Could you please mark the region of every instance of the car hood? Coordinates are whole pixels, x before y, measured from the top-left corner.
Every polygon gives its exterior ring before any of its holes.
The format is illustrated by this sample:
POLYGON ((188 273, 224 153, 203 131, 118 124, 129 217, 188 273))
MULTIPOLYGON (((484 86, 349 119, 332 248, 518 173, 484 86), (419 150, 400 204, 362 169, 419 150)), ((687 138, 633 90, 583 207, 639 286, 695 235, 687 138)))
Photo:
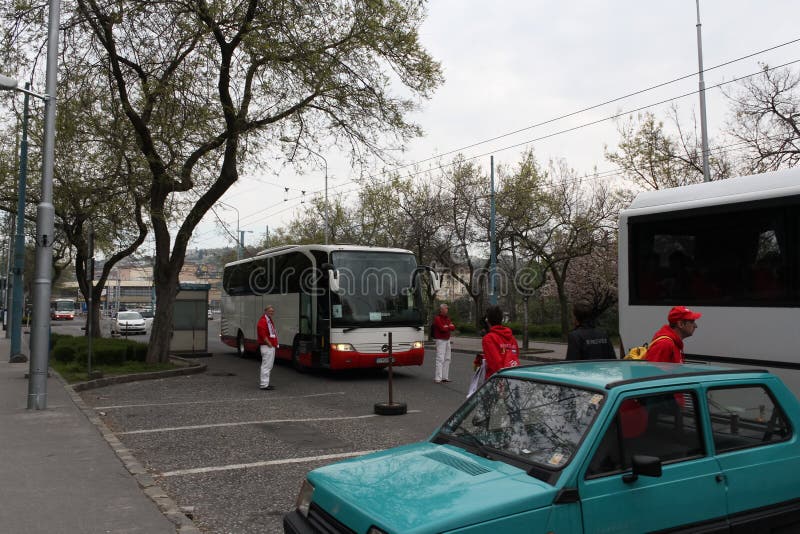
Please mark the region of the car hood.
POLYGON ((313 501, 344 524, 358 532, 365 532, 372 524, 390 532, 405 533, 439 532, 543 507, 552 503, 557 491, 554 487, 530 476, 520 469, 505 463, 478 457, 456 447, 425 442, 392 449, 320 468, 309 473, 309 480, 315 488, 313 501))

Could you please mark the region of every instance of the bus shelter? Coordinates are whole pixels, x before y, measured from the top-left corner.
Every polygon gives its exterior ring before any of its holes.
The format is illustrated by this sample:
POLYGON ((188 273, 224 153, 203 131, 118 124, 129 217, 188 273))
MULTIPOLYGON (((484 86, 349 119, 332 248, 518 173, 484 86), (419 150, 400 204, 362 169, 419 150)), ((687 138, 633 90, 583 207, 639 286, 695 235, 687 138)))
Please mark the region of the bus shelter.
POLYGON ((170 344, 170 353, 182 356, 195 357, 212 356, 208 351, 208 296, 211 284, 187 283, 180 283, 179 289, 174 306, 173 315, 173 332, 170 344))

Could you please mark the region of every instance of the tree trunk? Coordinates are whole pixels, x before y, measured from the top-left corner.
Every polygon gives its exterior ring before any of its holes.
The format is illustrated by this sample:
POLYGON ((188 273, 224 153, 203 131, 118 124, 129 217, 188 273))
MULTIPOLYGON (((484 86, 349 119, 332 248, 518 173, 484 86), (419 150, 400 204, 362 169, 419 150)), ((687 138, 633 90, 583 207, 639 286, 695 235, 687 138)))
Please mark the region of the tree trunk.
MULTIPOLYGON (((570 316, 568 304, 568 299, 566 294, 565 279, 565 275, 560 272, 555 267, 551 267, 551 273, 556 286, 559 303, 561 330, 561 336, 562 340, 566 340, 570 327, 570 316)), ((564 271, 566 271, 566 264, 564 267, 564 271)))
POLYGON ((522 338, 523 344, 522 350, 528 350, 529 346, 529 327, 528 312, 528 308, 529 296, 523 296, 523 334, 522 338))
POLYGON ((162 269, 154 269, 154 281, 156 297, 156 307, 146 359, 146 363, 164 363, 169 361, 169 350, 172 333, 172 322, 175 300, 179 287, 178 270, 167 267, 162 269))
MULTIPOLYGON (((93 297, 91 310, 87 310, 86 323, 85 322, 86 334, 88 337, 89 333, 89 323, 91 320, 91 330, 92 338, 98 338, 102 337, 100 320, 101 314, 101 304, 98 297, 93 297)), ((93 294, 101 292, 95 291, 93 287, 93 294)))

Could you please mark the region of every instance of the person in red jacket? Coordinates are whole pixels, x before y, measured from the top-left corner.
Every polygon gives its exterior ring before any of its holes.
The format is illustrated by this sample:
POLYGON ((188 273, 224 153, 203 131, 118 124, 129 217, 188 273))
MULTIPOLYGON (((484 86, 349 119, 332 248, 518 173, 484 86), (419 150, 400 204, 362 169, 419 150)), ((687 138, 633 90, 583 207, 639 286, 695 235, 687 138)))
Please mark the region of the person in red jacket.
POLYGON ((649 361, 680 363, 684 363, 683 340, 693 335, 697 327, 696 320, 700 318, 703 314, 695 312, 684 306, 675 306, 668 312, 668 324, 663 325, 654 335, 647 349, 645 359, 649 361))
POLYGON ((436 346, 435 373, 435 383, 450 382, 449 377, 449 370, 451 358, 451 346, 450 337, 455 328, 448 314, 448 304, 440 304, 440 313, 433 318, 432 329, 432 333, 436 346))
POLYGON ((278 342, 276 330, 272 317, 274 313, 274 306, 268 305, 265 309, 265 313, 259 320, 257 324, 257 336, 262 359, 262 363, 260 369, 260 389, 265 390, 273 390, 275 387, 269 384, 271 371, 274 363, 276 349, 278 346, 278 342))
POLYGON ((510 328, 502 325, 503 312, 499 306, 490 306, 487 311, 486 317, 490 327, 488 333, 482 338, 482 345, 486 366, 486 377, 487 381, 494 373, 504 368, 520 365, 518 344, 510 328))

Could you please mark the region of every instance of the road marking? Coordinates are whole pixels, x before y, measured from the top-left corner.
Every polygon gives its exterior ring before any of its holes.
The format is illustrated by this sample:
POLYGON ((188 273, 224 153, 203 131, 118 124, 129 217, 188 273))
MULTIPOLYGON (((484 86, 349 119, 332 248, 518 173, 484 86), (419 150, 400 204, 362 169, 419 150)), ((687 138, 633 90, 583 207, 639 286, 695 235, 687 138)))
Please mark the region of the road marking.
MULTIPOLYGON (((375 413, 366 415, 319 418, 289 419, 284 419, 266 420, 235 422, 185 426, 150 429, 134 430, 130 431, 116 432, 115 435, 128 435, 143 434, 165 432, 189 430, 195 430, 212 428, 262 424, 288 423, 297 422, 332 421, 364 419, 378 417, 375 413)), ((420 413, 420 410, 410 410, 406 413, 420 413)))
POLYGON ((212 472, 252 468, 298 463, 304 463, 325 460, 331 460, 366 455, 380 450, 367 450, 347 453, 342 453, 307 457, 293 458, 256 462, 244 464, 234 464, 222 466, 217 466, 177 470, 164 472, 156 476, 167 477, 208 473, 212 472))
POLYGON ((338 395, 344 395, 346 392, 332 392, 328 393, 324 393, 294 396, 261 396, 250 398, 240 398, 212 400, 186 401, 162 403, 130 404, 103 406, 97 406, 92 408, 95 410, 104 410, 140 407, 175 406, 180 405, 208 404, 232 402, 246 402, 263 400, 268 398, 272 399, 276 398, 281 399, 304 398, 338 395))

